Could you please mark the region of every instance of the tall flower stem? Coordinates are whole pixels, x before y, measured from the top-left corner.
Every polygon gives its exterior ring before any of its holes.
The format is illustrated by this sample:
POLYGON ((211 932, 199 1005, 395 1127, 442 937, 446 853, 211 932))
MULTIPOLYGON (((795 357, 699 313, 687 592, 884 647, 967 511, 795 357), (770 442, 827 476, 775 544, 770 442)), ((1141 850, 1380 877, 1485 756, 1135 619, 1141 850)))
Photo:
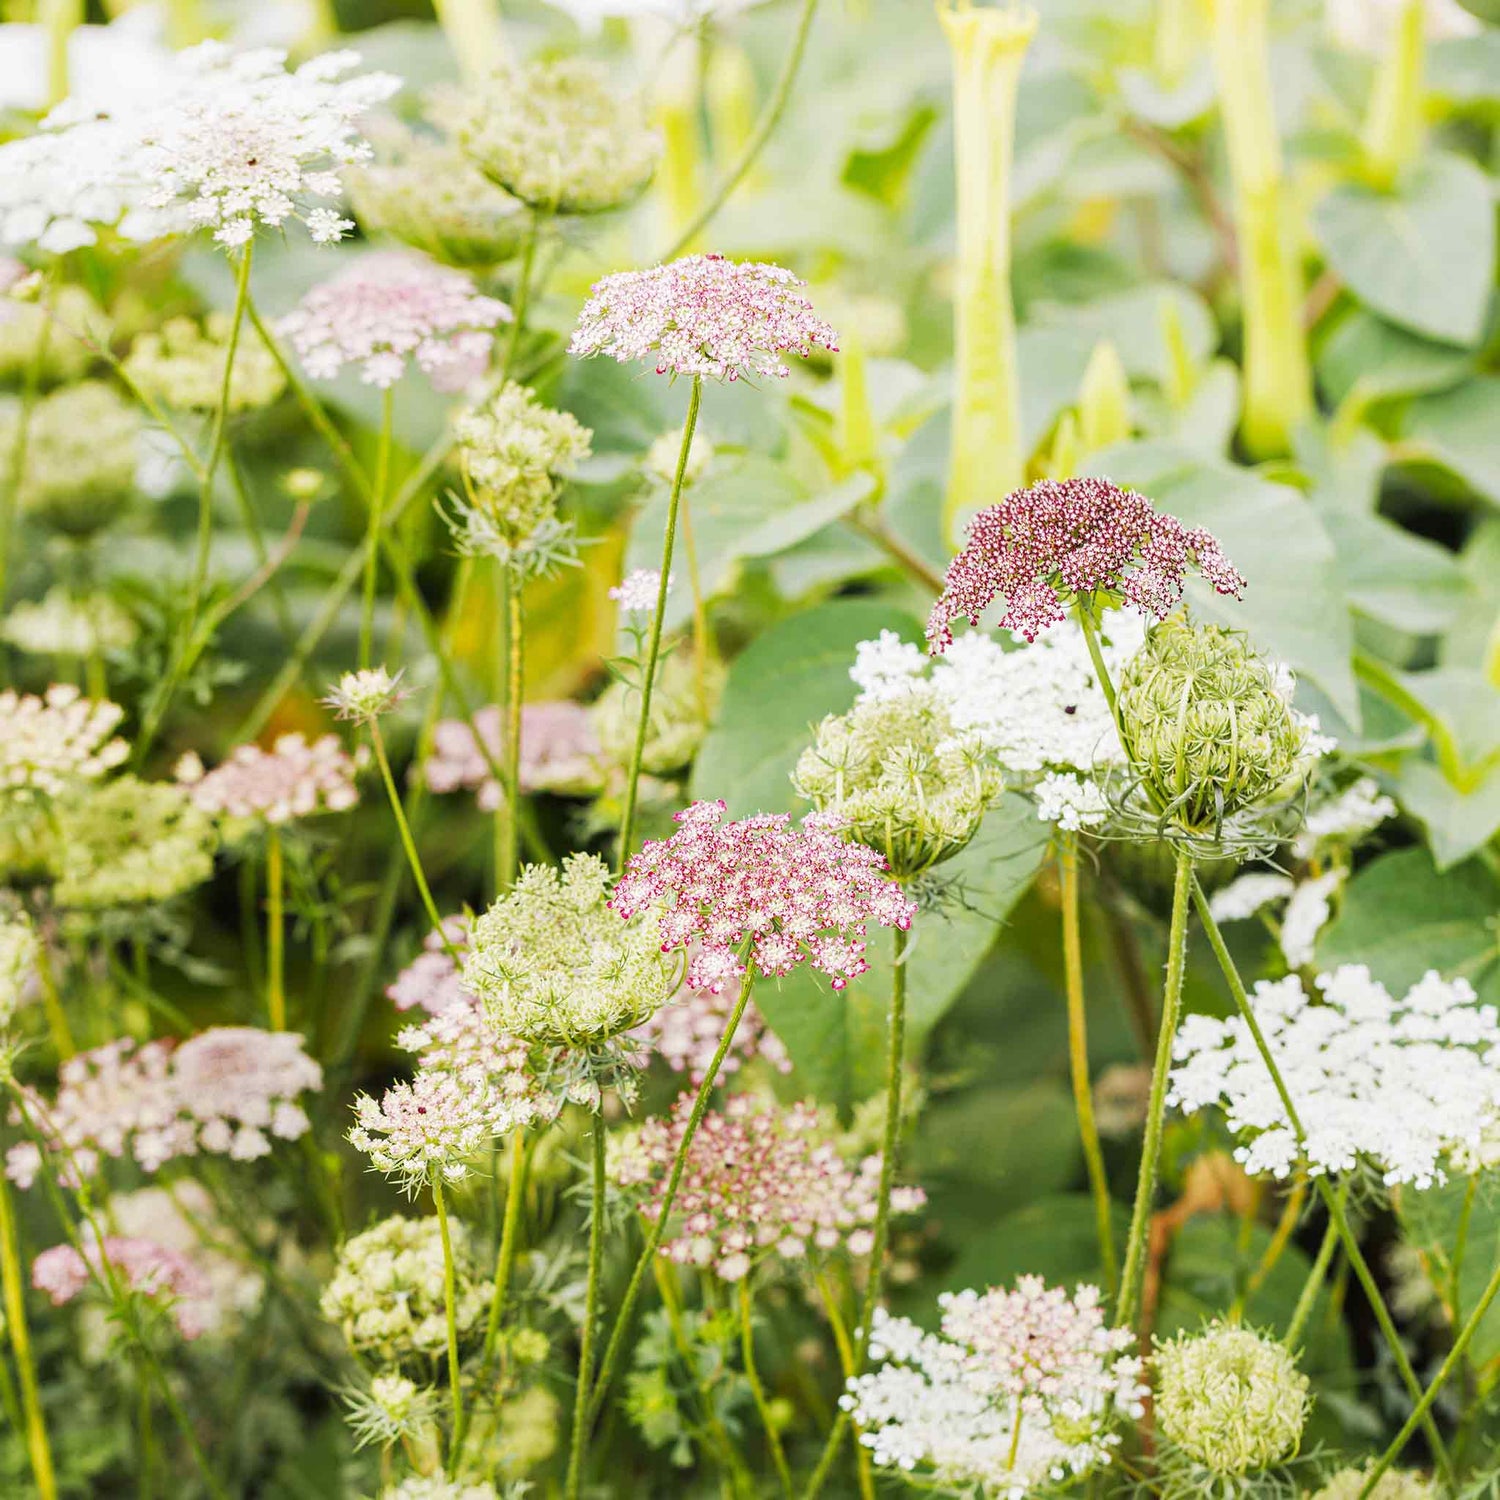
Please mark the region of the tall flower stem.
POLYGON ((543 220, 541 209, 532 209, 530 223, 524 245, 513 298, 512 321, 502 364, 502 379, 508 379, 513 369, 529 307, 536 259, 543 220))
MULTIPOLYGON (((1243 1312, 1246 1305, 1265 1283, 1286 1250, 1306 1203, 1308 1188, 1305 1180, 1299 1180, 1288 1195, 1270 1242, 1231 1309, 1231 1320, 1237 1319, 1243 1312)), ((1258 1197, 1246 1219, 1247 1226, 1254 1223, 1259 1203, 1258 1197)))
MULTIPOLYGON (((1321 1174, 1312 1180, 1334 1224, 1347 1259, 1365 1295, 1409 1394, 1420 1403, 1423 1392, 1378 1286, 1350 1226, 1344 1204, 1321 1174)), ((1299 1147, 1305 1149, 1306 1135, 1295 1106, 1251 1004, 1243 982, 1200 885, 1194 881, 1193 897, 1202 925, 1237 1008, 1268 1071, 1299 1147)), ((1445 1443, 1425 1407, 1419 1409, 1422 1427, 1440 1469, 1450 1484, 1454 1475, 1445 1443)))
POLYGON ((1371 1470, 1359 1495, 1359 1500, 1371 1496, 1381 1478, 1396 1460, 1419 1426, 1430 1420, 1430 1409, 1441 1389, 1462 1363, 1469 1345, 1492 1304, 1500 1294, 1500 1261, 1497 1262, 1486 1287, 1457 1337, 1442 1365, 1399 1433, 1371 1470))
POLYGON ((681 445, 669 499, 657 600, 649 634, 647 656, 640 686, 641 705, 626 789, 619 845, 618 866, 622 871, 632 849, 642 761, 648 730, 652 692, 659 656, 681 499, 692 440, 701 403, 702 377, 695 375, 692 382, 681 445))
POLYGON ((673 243, 660 258, 664 262, 679 258, 714 218, 749 172, 776 129, 788 104, 805 52, 819 0, 803 0, 792 42, 773 90, 750 137, 721 181, 692 220, 681 229, 673 243))
POLYGON ((587 1279, 566 1488, 566 1500, 579 1500, 590 1417, 590 1400, 605 1226, 606 1168, 606 1128, 602 1111, 595 1116, 592 1134, 592 1182, 587 1279))
POLYGON ((1284 188, 1281 152, 1274 119, 1267 28, 1268 0, 1214 0, 1213 52, 1233 190, 1243 312, 1245 385, 1241 437, 1251 457, 1264 458, 1288 452, 1294 430, 1312 411, 1311 373, 1302 316, 1302 291, 1292 208, 1284 188))
POLYGON ((1176 858, 1166 977, 1137 1187, 1114 1322, 1132 1328, 1139 1309, 1152 1204, 1156 1189, 1172 1048, 1180 1010, 1186 955, 1186 924, 1192 881, 1192 856, 1185 848, 1178 847, 1176 858))
POLYGON ((745 1372, 784 1496, 790 1500, 793 1492, 792 1479, 781 1440, 755 1361, 752 1299, 750 1289, 750 1279, 747 1273, 739 1282, 738 1299, 742 1358, 745 1372))
POLYGON ((1419 154, 1422 139, 1423 78, 1425 57, 1427 10, 1422 0, 1403 0, 1391 31, 1390 46, 1377 71, 1362 134, 1366 170, 1374 186, 1389 191, 1404 168, 1419 154))
POLYGON ((684 553, 693 606, 693 656, 696 694, 700 711, 705 720, 708 716, 707 663, 713 647, 706 600, 703 589, 691 517, 691 504, 685 495, 681 502, 680 515, 684 553))
POLYGON ((16 1227, 8 1180, 0 1173, 0 1278, 3 1284, 6 1329, 18 1369, 25 1420, 25 1436, 31 1469, 41 1500, 56 1500, 58 1492, 49 1439, 40 1401, 38 1384, 25 1308, 23 1282, 16 1238, 16 1227))
POLYGON ((449 1220, 440 1176, 434 1175, 431 1186, 435 1212, 438 1220, 443 1257, 444 1297, 448 1373, 453 1417, 453 1440, 450 1444, 447 1474, 451 1481, 456 1472, 459 1447, 457 1436, 463 1429, 464 1417, 458 1344, 456 1305, 456 1270, 452 1246, 449 1220))
POLYGON ((502 763, 505 772, 504 793, 497 814, 496 843, 497 887, 502 894, 509 889, 515 878, 518 862, 521 795, 520 769, 524 680, 524 632, 523 581, 512 567, 501 566, 500 590, 503 614, 504 672, 502 763))
POLYGON ((494 1286, 488 1317, 480 1373, 488 1369, 495 1356, 511 1277, 513 1272, 528 1159, 524 1132, 518 1128, 511 1133, 509 1170, 507 1180, 507 1193, 494 1276, 494 1286))
MULTIPOLYGON (((1289 1349, 1296 1350, 1315 1305, 1317 1296, 1326 1278, 1339 1237, 1338 1224, 1330 1214, 1328 1224, 1308 1276, 1301 1291, 1283 1339, 1289 1349)), ((1339 1203, 1346 1208, 1350 1186, 1347 1180, 1339 1186, 1339 1203)))
POLYGON ((620 1355, 630 1320, 645 1277, 665 1235, 668 1219, 685 1171, 690 1148, 704 1116, 723 1061, 731 1045, 751 996, 755 971, 747 955, 745 973, 738 997, 698 1090, 668 1175, 656 1218, 647 1235, 646 1242, 633 1270, 614 1322, 589 1401, 589 1416, 592 1421, 601 1408, 614 1367, 620 1355))
POLYGON ((1024 478, 1015 323, 1010 283, 1010 185, 1019 77, 1024 57, 1037 25, 1036 12, 1010 4, 992 8, 976 7, 971 0, 943 0, 938 11, 953 57, 953 108, 957 186, 957 258, 955 298, 955 363, 948 487, 942 510, 943 534, 951 550, 964 523, 984 502, 1019 488, 1024 478))
POLYGON ((1080 890, 1077 834, 1064 830, 1059 835, 1058 854, 1070 1067, 1076 1115, 1092 1193, 1106 1290, 1114 1293, 1117 1273, 1109 1184, 1094 1113, 1089 1064, 1080 924, 1080 890))
POLYGON ((392 441, 393 387, 387 387, 382 393, 375 476, 371 487, 364 550, 362 593, 358 656, 358 667, 362 670, 371 667, 379 556, 384 504, 388 487, 392 441))
POLYGON ((285 929, 284 908, 284 851, 280 827, 273 824, 267 826, 266 842, 267 922, 267 1009, 270 1028, 275 1031, 286 1030, 286 1010, 284 976, 285 929))

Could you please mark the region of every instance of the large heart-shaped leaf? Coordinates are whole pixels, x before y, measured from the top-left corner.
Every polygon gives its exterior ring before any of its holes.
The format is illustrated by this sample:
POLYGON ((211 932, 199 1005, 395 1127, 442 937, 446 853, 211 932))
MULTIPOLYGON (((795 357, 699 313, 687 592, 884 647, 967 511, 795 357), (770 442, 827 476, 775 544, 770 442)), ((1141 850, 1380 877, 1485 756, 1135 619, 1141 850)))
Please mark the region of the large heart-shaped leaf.
POLYGON ((1500 378, 1482 375, 1449 390, 1419 398, 1406 410, 1401 429, 1402 436, 1461 479, 1470 490, 1500 507, 1500 378))

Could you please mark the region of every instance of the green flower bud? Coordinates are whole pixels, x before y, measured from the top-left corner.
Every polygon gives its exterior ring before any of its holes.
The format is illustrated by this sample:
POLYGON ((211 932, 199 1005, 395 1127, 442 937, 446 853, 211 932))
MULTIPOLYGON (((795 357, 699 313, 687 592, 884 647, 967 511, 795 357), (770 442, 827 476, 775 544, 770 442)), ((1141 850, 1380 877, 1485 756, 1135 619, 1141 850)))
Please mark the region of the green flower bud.
POLYGON ((794 787, 820 811, 833 812, 848 821, 848 837, 884 852, 895 876, 905 880, 958 853, 976 834, 985 812, 1002 790, 1002 774, 974 741, 956 733, 946 711, 929 692, 915 691, 903 695, 865 700, 846 714, 823 719, 814 742, 800 757, 792 775, 794 787))
POLYGON ((1274 671, 1241 634, 1215 626, 1195 625, 1175 616, 1154 628, 1120 677, 1118 710, 1133 769, 1164 825, 1193 836, 1216 837, 1235 814, 1286 796, 1306 774, 1316 749, 1312 723, 1293 712, 1285 673, 1274 671))
MULTIPOLYGON (((1436 1500, 1439 1492, 1431 1480, 1413 1471, 1387 1470, 1370 1492, 1369 1500, 1436 1500)), ((1323 1487, 1316 1492, 1311 1500, 1361 1500, 1372 1464, 1361 1467, 1349 1467, 1334 1474, 1323 1487)))
POLYGON ((1161 1433, 1185 1455, 1217 1476, 1239 1476, 1267 1468, 1296 1452, 1309 1409, 1308 1382, 1283 1344, 1250 1330, 1215 1322, 1196 1335, 1184 1335, 1157 1347, 1155 1414, 1161 1433))
MULTIPOLYGON (((169 319, 159 330, 138 335, 124 364, 128 374, 145 395, 172 409, 215 412, 221 401, 225 358, 232 324, 228 314, 212 313, 202 325, 187 316, 169 319)), ((261 408, 274 402, 285 388, 285 376, 271 353, 251 327, 242 327, 236 345, 229 392, 228 411, 235 413, 261 408)))

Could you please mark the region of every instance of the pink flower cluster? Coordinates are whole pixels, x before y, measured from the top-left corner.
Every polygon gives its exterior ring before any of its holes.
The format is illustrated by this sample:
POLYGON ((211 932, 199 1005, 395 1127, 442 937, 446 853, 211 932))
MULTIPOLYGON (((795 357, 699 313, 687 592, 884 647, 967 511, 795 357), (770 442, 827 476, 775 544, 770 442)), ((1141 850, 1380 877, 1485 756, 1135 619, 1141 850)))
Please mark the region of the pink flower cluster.
POLYGON ((836 333, 794 289, 806 284, 780 266, 699 254, 643 271, 614 273, 596 283, 582 310, 568 352, 585 358, 604 353, 623 363, 640 360, 653 363, 657 372, 730 381, 749 376, 786 378, 791 371, 780 357, 789 350, 807 358, 816 344, 836 352, 836 333))
MULTIPOLYGON (((520 784, 522 792, 567 791, 597 786, 601 778, 599 741, 586 707, 567 700, 523 704, 521 719, 520 784)), ((501 792, 466 721, 445 719, 435 726, 432 753, 422 766, 430 790, 440 794, 462 789, 475 789, 480 810, 492 811, 500 805, 501 792)), ((474 713, 474 725, 493 758, 500 758, 501 721, 499 708, 488 705, 474 713)))
POLYGON ((885 873, 887 861, 873 849, 838 837, 838 819, 819 814, 809 815, 797 829, 786 814, 761 815, 724 824, 725 803, 701 801, 674 815, 679 828, 669 839, 648 842, 631 859, 609 902, 624 919, 650 909, 659 917, 663 951, 693 946, 686 979, 688 986, 717 993, 746 970, 735 949, 748 942, 754 967, 765 977, 784 975, 804 961, 830 976, 833 989, 840 990, 870 967, 864 956, 867 921, 907 930, 917 907, 885 873))
MULTIPOLYGON (((734 998, 729 992, 687 988, 680 997, 656 1012, 648 1021, 630 1033, 664 1061, 674 1073, 686 1072, 694 1085, 702 1083, 733 1008, 734 998)), ((775 1071, 785 1074, 792 1070, 792 1062, 781 1040, 768 1027, 752 1001, 745 1010, 720 1069, 720 1078, 737 1071, 747 1062, 759 1056, 775 1071)))
MULTIPOLYGON (((872 1248, 881 1163, 878 1153, 853 1166, 841 1157, 814 1105, 805 1102, 785 1108, 763 1095, 732 1095, 721 1112, 706 1113, 693 1140, 673 1210, 675 1230, 661 1248, 675 1262, 709 1269, 730 1282, 745 1277, 759 1253, 772 1250, 788 1260, 844 1247, 857 1256, 872 1248)), ((649 1119, 622 1146, 612 1168, 621 1187, 648 1189, 642 1212, 653 1221, 694 1102, 691 1093, 678 1098, 668 1119, 649 1119)), ((926 1201, 920 1188, 895 1189, 891 1208, 898 1213, 914 1212, 926 1201)))
POLYGON ((1130 1330, 1108 1327, 1098 1287, 1083 1285, 1075 1293, 1049 1286, 1037 1275, 1018 1276, 1013 1290, 993 1288, 981 1294, 971 1290, 941 1297, 943 1333, 972 1351, 965 1360, 975 1380, 981 1380, 986 1391, 1018 1400, 1033 1397, 1052 1398, 1089 1383, 1104 1364, 1132 1347, 1136 1338, 1130 1330))
POLYGON ((351 807, 359 800, 354 781, 355 766, 335 735, 325 735, 310 744, 300 732, 279 736, 269 751, 251 743, 237 747, 226 761, 207 774, 191 775, 179 766, 178 777, 187 784, 193 803, 210 815, 261 819, 270 824, 280 824, 321 811, 342 811, 351 807))
POLYGON ((489 362, 494 327, 512 318, 511 310, 499 300, 476 293, 468 276, 408 251, 388 250, 367 254, 348 269, 311 289, 296 309, 278 322, 278 331, 289 339, 312 378, 333 379, 345 363, 360 363, 364 382, 385 390, 401 378, 411 357, 439 391, 458 392, 483 375, 489 362))
MULTIPOLYGON (((52 1149, 62 1154, 61 1168, 87 1177, 97 1171, 101 1158, 130 1155, 145 1172, 154 1172, 171 1159, 205 1152, 247 1161, 270 1153, 271 1138, 296 1139, 311 1127, 298 1097, 322 1087, 322 1068, 303 1052, 303 1039, 297 1034, 227 1026, 209 1029, 181 1043, 166 1039, 140 1044, 125 1038, 67 1059, 60 1067, 58 1096, 50 1106, 33 1095, 27 1110, 52 1149)), ((28 1140, 11 1147, 6 1157, 6 1175, 23 1188, 30 1187, 42 1163, 37 1146, 28 1140)))
POLYGON ((32 1286, 48 1296, 55 1307, 72 1302, 92 1280, 104 1278, 106 1262, 131 1292, 169 1304, 173 1320, 182 1338, 191 1340, 203 1333, 213 1320, 212 1289, 206 1277, 183 1252, 147 1239, 106 1235, 100 1256, 98 1244, 85 1240, 87 1258, 70 1244, 59 1244, 40 1253, 32 1263, 32 1286))
POLYGON ((424 941, 423 949, 386 989, 385 993, 399 1011, 421 1008, 433 1017, 452 1011, 474 1011, 479 1007, 476 998, 462 986, 460 968, 448 951, 449 945, 462 955, 468 944, 470 918, 456 914, 444 919, 442 930, 430 933, 424 941))
POLYGON ((1099 592, 1115 593, 1143 613, 1163 620, 1181 598, 1185 570, 1193 564, 1219 594, 1239 596, 1245 583, 1208 530, 1184 527, 1176 518, 1158 512, 1145 497, 1098 478, 1077 478, 1061 482, 1046 480, 1019 491, 973 517, 964 547, 949 564, 943 593, 931 612, 926 634, 933 653, 942 653, 952 641, 951 623, 962 616, 976 626, 983 611, 999 595, 1007 606, 998 626, 1023 634, 1028 641, 1065 618, 1064 602, 1069 596, 1099 592))

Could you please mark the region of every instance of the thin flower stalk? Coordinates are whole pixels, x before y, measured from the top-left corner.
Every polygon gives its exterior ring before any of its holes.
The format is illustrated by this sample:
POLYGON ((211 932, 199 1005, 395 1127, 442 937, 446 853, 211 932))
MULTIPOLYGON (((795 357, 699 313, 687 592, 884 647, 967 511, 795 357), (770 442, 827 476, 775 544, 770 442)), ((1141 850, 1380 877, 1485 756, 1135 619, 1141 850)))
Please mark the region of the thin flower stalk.
MULTIPOLYGON (((1340 1237, 1337 1222, 1331 1214, 1324 1234, 1282 1340, 1293 1352, 1297 1350, 1312 1314, 1318 1294, 1326 1279, 1340 1237)), ((1349 1185, 1347 1180, 1339 1187, 1339 1199, 1342 1206, 1347 1207, 1349 1185)))
POLYGON ((590 1405, 605 1230, 606 1170, 606 1132, 602 1112, 594 1116, 592 1131, 590 1225, 586 1288, 565 1494, 568 1500, 579 1500, 590 1421, 590 1405))
POLYGON ((1192 856, 1186 848, 1179 845, 1176 856, 1166 978, 1136 1194, 1116 1305, 1115 1324, 1133 1328, 1139 1312, 1151 1211, 1157 1183, 1166 1104, 1167 1086, 1181 1003, 1186 953, 1186 925, 1192 878, 1192 856))
POLYGON ((1094 1110, 1089 1063, 1080 923, 1080 890, 1077 834, 1066 830, 1059 830, 1058 854, 1065 980, 1068 1021, 1070 1070, 1076 1114, 1094 1205, 1105 1292, 1114 1292, 1118 1273, 1113 1231, 1110 1191, 1094 1110))
POLYGON ((525 668, 523 580, 514 568, 500 567, 504 675, 503 692, 499 697, 503 707, 502 746, 505 794, 496 812, 497 853, 497 890, 503 895, 514 881, 519 857, 519 826, 521 806, 521 742, 525 668))
POLYGON ((25 1420, 25 1438, 33 1477, 42 1500, 56 1500, 58 1492, 48 1433, 40 1402, 37 1376, 24 1300, 23 1281, 18 1253, 13 1205, 8 1182, 0 1175, 0 1273, 2 1277, 6 1328, 19 1375, 25 1420))
POLYGON ((450 1480, 455 1476, 460 1450, 456 1435, 463 1430, 464 1414, 458 1344, 456 1301, 456 1272, 450 1227, 440 1173, 432 1176, 431 1187, 435 1211, 439 1224, 444 1266, 444 1297, 447 1363, 455 1438, 450 1446, 447 1473, 450 1480))
POLYGON ((390 471, 394 386, 385 386, 382 391, 376 466, 368 507, 368 517, 364 547, 363 577, 358 654, 359 670, 369 669, 372 660, 375 608, 382 521, 390 471))
POLYGON ((783 1495, 791 1500, 793 1492, 792 1478, 776 1421, 772 1413, 759 1372, 754 1351, 754 1324, 750 1279, 747 1275, 739 1281, 738 1302, 741 1350, 744 1369, 764 1432, 783 1495))
POLYGON ((504 1313, 510 1280, 513 1273, 528 1160, 524 1131, 518 1128, 511 1135, 506 1199, 494 1278, 494 1290, 488 1316, 480 1372, 486 1371, 494 1358, 504 1313))
POLYGON ((618 868, 623 870, 632 850, 640 778, 650 718, 652 691, 659 658, 679 513, 687 467, 702 397, 702 376, 694 374, 692 382, 679 455, 669 499, 656 604, 648 638, 647 654, 640 685, 641 702, 626 788, 618 851, 618 868))
MULTIPOLYGON (((1344 1204, 1329 1183, 1326 1175, 1320 1173, 1313 1182, 1332 1220, 1347 1259, 1371 1307, 1402 1380, 1412 1398, 1420 1403, 1423 1393, 1388 1308, 1350 1225, 1344 1204)), ((1305 1146, 1306 1137, 1299 1116, 1251 1004, 1242 979, 1200 885, 1194 881, 1193 898, 1206 935, 1239 1012, 1276 1089, 1300 1149, 1305 1146)), ((1447 1447, 1425 1407, 1419 1412, 1421 1424, 1443 1476, 1452 1481, 1452 1463, 1447 1447)))
MULTIPOLYGON (((1298 1181, 1287 1196, 1271 1239, 1265 1251, 1233 1305, 1230 1316, 1232 1320, 1243 1314, 1245 1305, 1265 1283, 1286 1250, 1305 1206, 1309 1190, 1307 1182, 1303 1179, 1298 1181)), ((1248 1222, 1255 1220, 1253 1212, 1248 1222)))
POLYGON ((270 1029, 278 1031, 286 1030, 284 876, 284 849, 280 828, 275 824, 268 824, 266 832, 267 935, 267 1010, 270 1029))

